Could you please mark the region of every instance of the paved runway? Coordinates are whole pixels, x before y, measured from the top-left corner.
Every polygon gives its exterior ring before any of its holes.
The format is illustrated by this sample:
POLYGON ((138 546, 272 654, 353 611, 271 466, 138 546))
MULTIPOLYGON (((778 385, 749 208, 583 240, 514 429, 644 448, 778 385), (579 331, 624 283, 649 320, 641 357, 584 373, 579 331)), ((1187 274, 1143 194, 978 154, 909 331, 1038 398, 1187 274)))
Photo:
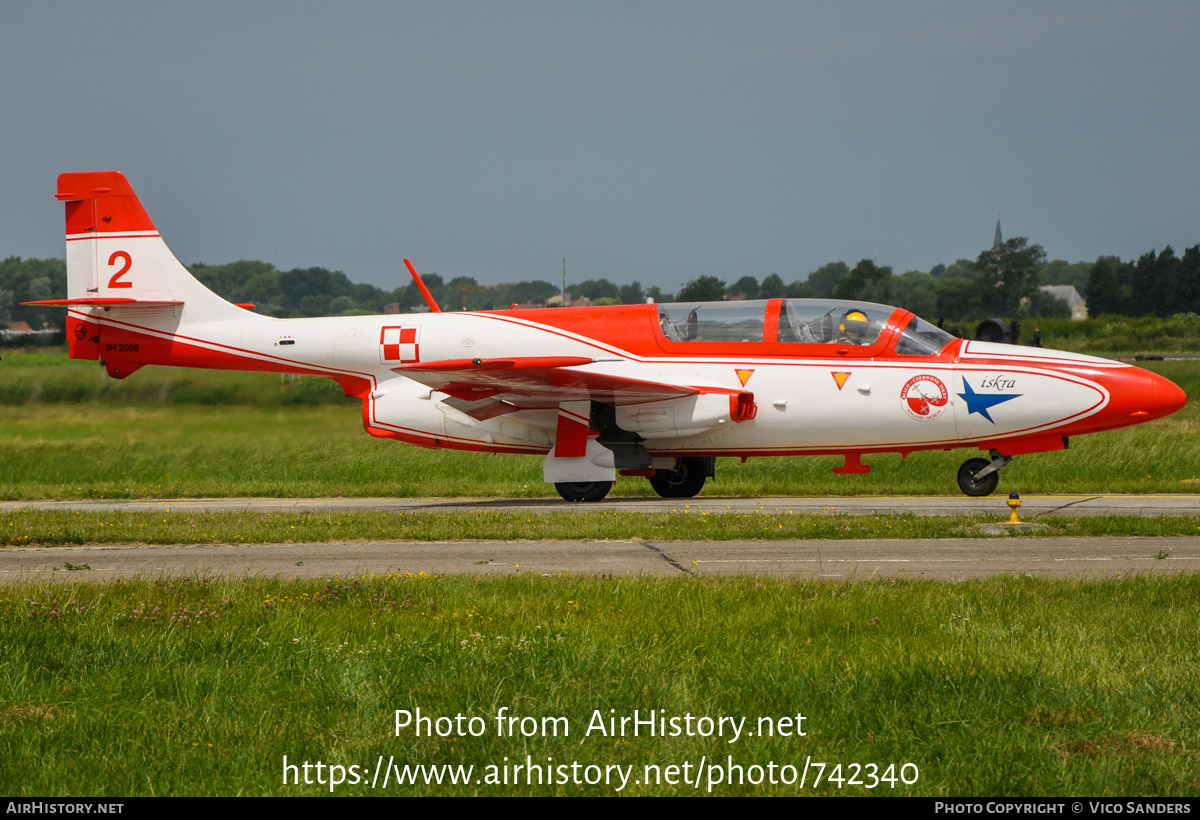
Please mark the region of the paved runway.
MULTIPOLYGON (((727 498, 712 496, 678 500, 655 498, 611 498, 599 503, 568 503, 560 499, 430 498, 345 498, 289 499, 283 498, 86 500, 0 502, 0 511, 20 509, 62 509, 90 511, 184 509, 200 511, 235 510, 241 509, 284 512, 334 510, 372 510, 402 512, 494 510, 520 512, 559 512, 578 513, 600 511, 648 512, 771 513, 897 514, 910 512, 925 515, 1008 515, 1007 496, 999 494, 985 498, 959 496, 797 497, 727 498)), ((1200 494, 1142 495, 1034 495, 1022 496, 1021 517, 1033 519, 1041 515, 1126 515, 1149 516, 1172 515, 1200 515, 1200 494)))
POLYGON ((498 575, 537 574, 664 576, 699 575, 755 575, 834 579, 905 578, 960 580, 1002 574, 1085 578, 1200 571, 1200 538, 1034 538, 1000 537, 973 539, 813 541, 659 542, 613 541, 443 542, 335 542, 290 544, 157 546, 147 545, 0 549, 0 583, 27 580, 86 581, 170 576, 321 577, 402 573, 498 575))

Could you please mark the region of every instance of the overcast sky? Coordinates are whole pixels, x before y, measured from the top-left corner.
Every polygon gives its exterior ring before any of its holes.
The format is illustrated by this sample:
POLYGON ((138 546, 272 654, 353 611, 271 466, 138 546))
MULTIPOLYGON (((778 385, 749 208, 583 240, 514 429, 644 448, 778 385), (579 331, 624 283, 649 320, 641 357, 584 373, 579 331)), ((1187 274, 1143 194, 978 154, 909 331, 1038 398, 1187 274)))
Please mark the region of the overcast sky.
POLYGON ((558 283, 566 256, 570 282, 599 277, 672 289, 699 275, 800 278, 828 261, 871 258, 900 272, 976 255, 990 244, 998 213, 1006 236, 1027 236, 1054 257, 1076 261, 1200 243, 1200 2, 736 2, 224 3, 7 1, 0 6, 0 256, 63 256, 61 205, 52 198, 59 172, 113 169, 125 172, 168 243, 184 263, 262 259, 282 268, 319 265, 389 288, 408 281, 400 259, 410 256, 419 270, 495 283, 540 278, 558 283))

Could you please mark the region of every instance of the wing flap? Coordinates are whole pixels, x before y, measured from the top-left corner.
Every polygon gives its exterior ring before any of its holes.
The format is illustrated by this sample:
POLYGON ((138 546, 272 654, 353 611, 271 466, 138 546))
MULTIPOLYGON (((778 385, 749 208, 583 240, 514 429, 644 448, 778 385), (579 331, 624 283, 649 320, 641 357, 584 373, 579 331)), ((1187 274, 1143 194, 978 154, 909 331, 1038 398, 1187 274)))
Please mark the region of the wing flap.
POLYGON ((491 418, 507 414, 522 409, 511 403, 490 398, 473 401, 453 397, 444 400, 445 404, 479 421, 485 421, 491 418))

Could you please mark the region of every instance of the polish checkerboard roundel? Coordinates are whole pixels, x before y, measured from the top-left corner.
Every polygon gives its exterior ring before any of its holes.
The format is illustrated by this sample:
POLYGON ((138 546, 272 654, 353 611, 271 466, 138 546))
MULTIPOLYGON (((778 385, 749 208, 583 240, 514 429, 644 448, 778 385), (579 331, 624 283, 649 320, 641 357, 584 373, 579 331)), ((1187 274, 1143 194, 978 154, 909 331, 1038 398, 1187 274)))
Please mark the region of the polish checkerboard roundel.
POLYGON ((382 364, 398 364, 419 362, 419 344, 420 326, 405 327, 401 326, 386 326, 381 329, 380 346, 380 359, 382 364))

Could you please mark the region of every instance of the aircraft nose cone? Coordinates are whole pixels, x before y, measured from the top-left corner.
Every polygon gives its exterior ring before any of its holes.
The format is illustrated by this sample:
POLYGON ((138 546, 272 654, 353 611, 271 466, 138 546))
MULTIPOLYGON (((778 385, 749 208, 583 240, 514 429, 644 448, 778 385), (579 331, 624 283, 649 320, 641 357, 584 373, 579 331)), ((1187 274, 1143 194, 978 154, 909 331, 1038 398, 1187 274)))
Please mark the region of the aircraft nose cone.
POLYGON ((1106 414, 1115 423, 1123 425, 1140 423, 1164 417, 1176 412, 1186 404, 1186 395, 1177 385, 1164 377, 1140 368, 1131 368, 1119 372, 1109 386, 1111 399, 1106 414))
POLYGON ((1147 373, 1151 382, 1151 403, 1150 418, 1158 418, 1173 414, 1185 406, 1187 398, 1183 390, 1177 385, 1164 377, 1151 373, 1147 373))

